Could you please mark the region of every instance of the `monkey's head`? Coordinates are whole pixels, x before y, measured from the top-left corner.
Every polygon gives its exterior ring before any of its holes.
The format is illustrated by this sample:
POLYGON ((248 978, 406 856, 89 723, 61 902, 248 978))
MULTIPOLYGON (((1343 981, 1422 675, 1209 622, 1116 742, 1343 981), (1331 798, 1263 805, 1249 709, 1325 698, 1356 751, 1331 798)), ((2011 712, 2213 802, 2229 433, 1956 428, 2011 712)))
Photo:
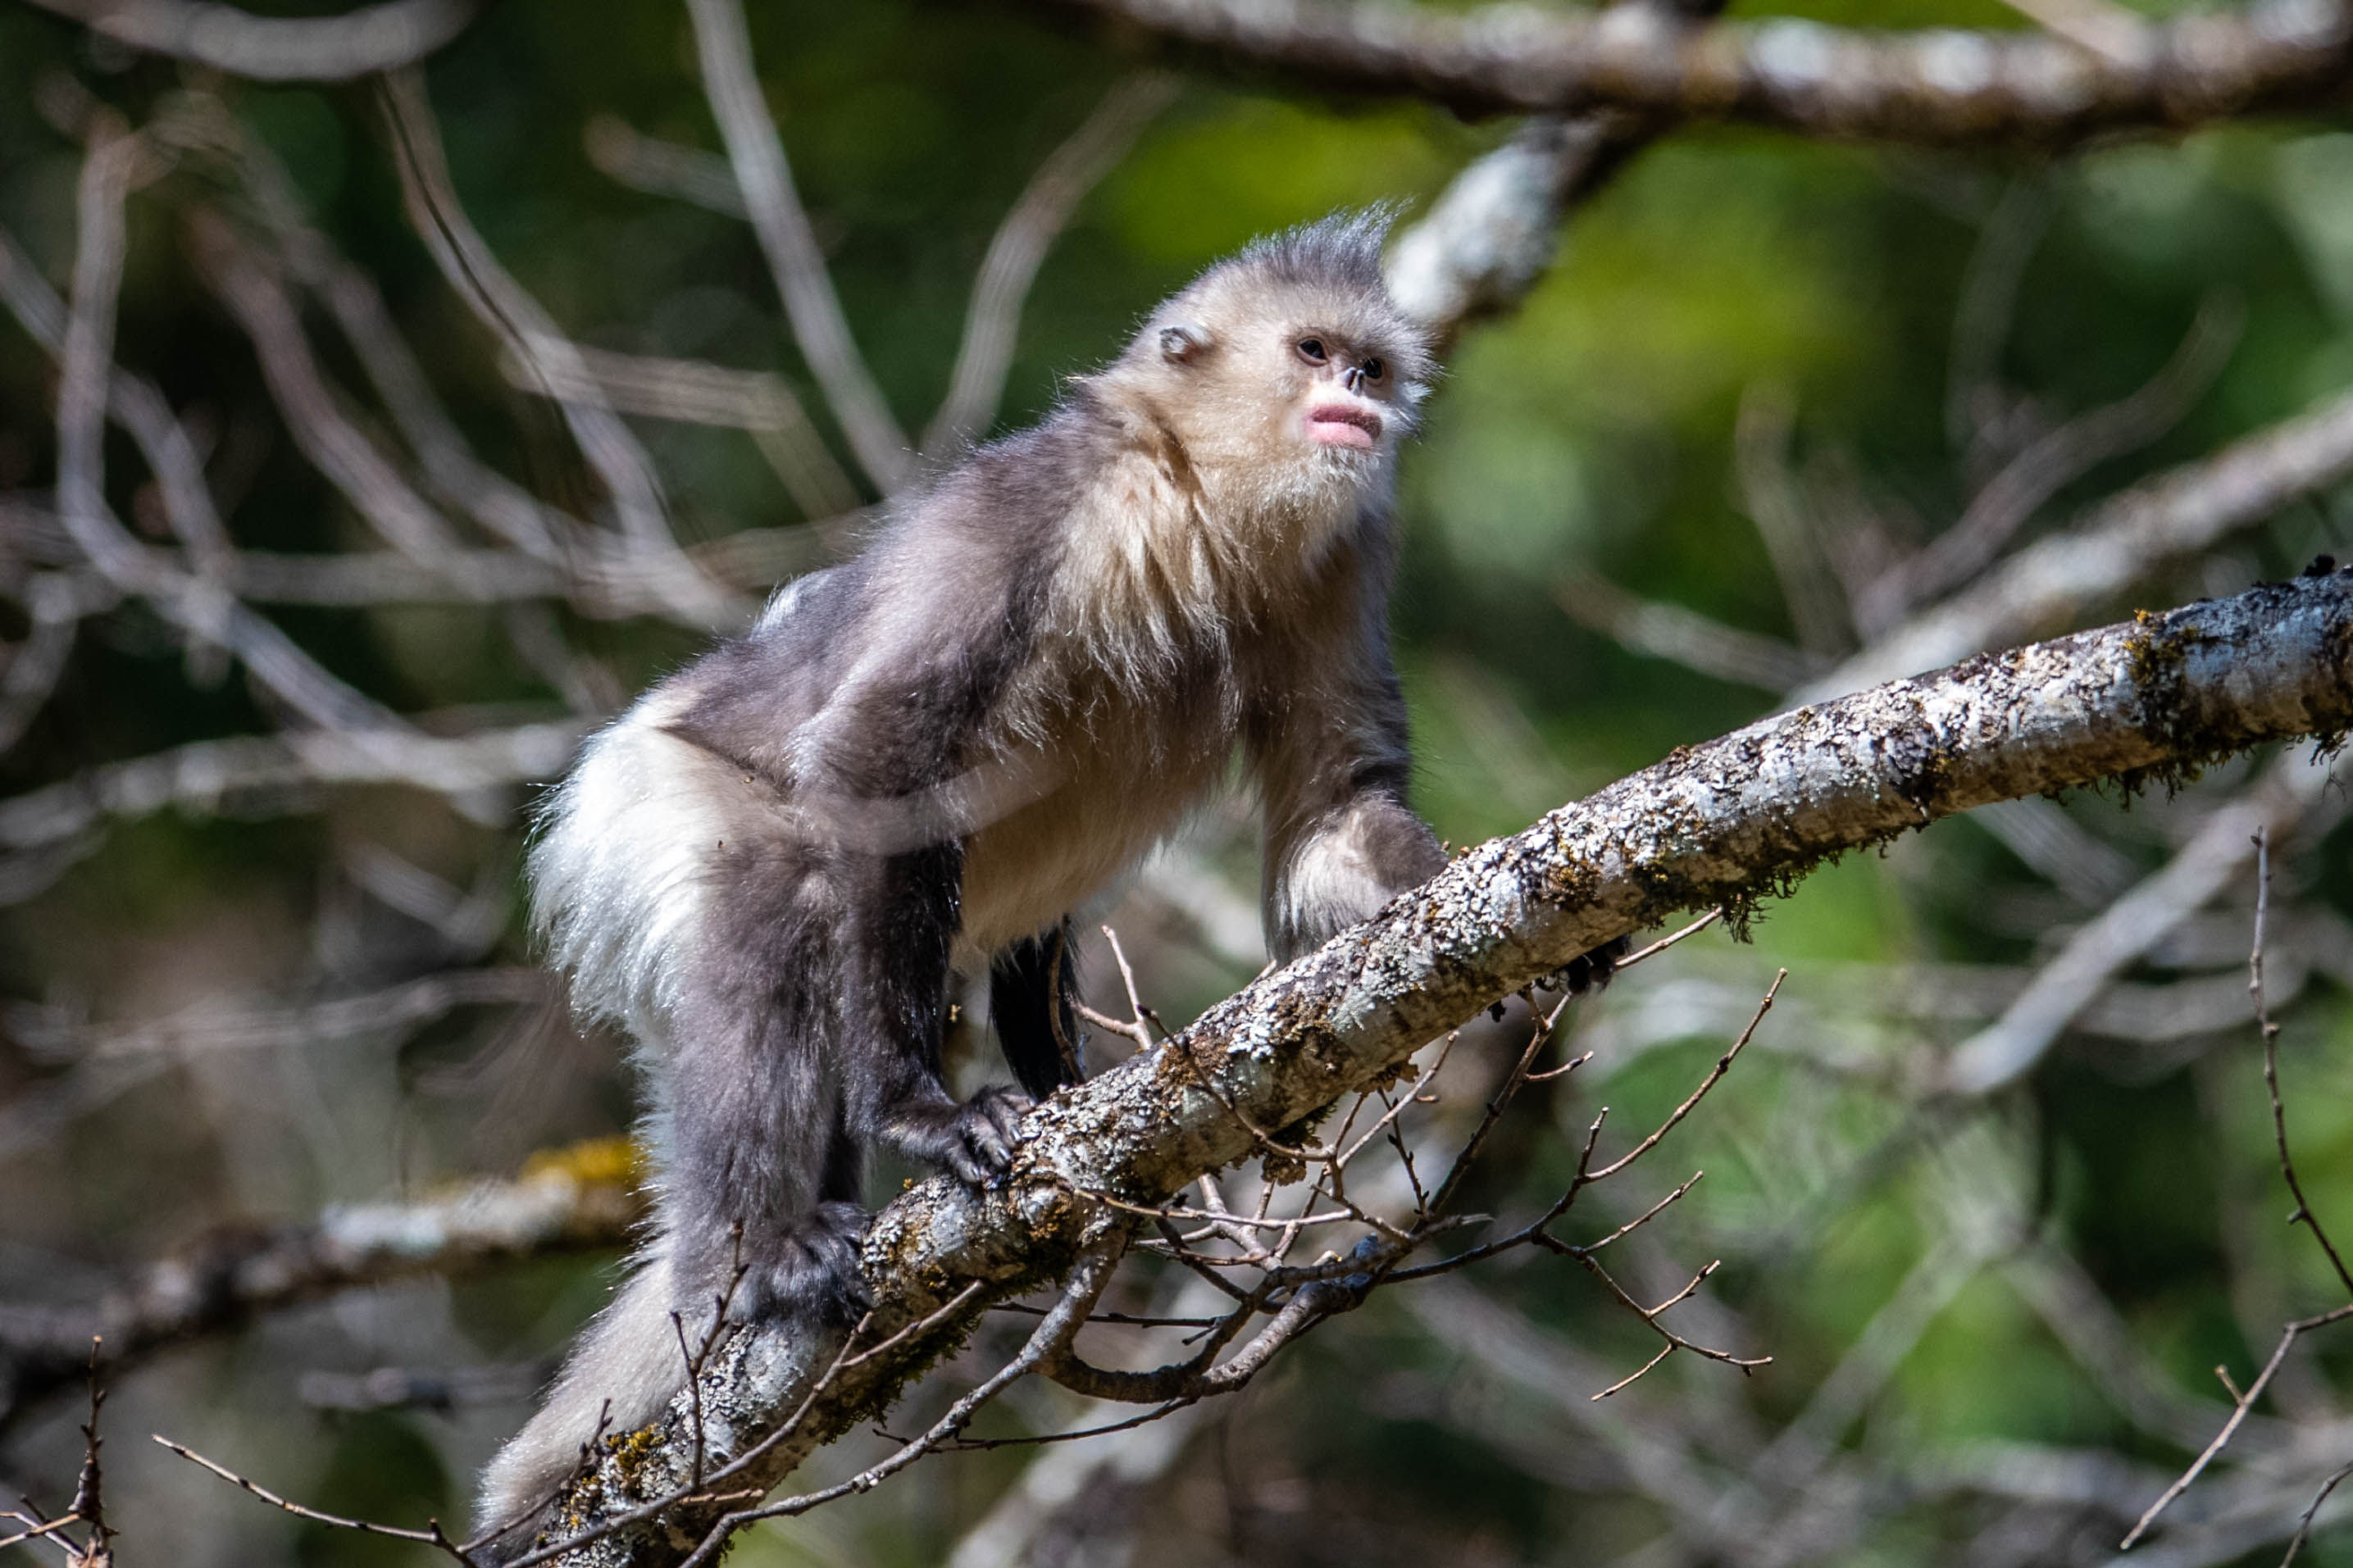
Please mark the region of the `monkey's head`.
POLYGON ((1264 239, 1213 268, 1156 310, 1123 356, 1114 374, 1144 389, 1196 465, 1271 492, 1344 491, 1384 482, 1397 445, 1414 427, 1433 363, 1425 331, 1398 310, 1381 279, 1380 250, 1390 216, 1377 212, 1341 215, 1264 239))

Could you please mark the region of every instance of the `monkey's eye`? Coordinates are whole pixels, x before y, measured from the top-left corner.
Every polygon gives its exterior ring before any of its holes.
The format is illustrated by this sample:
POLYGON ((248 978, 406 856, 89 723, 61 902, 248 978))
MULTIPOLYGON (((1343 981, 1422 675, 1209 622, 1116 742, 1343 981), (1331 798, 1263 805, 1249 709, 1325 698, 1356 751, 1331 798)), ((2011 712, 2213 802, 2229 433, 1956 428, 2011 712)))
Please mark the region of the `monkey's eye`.
POLYGON ((1311 363, 1320 364, 1325 363, 1328 357, 1324 343, 1320 338, 1309 337, 1297 342, 1296 348, 1302 358, 1311 363))
POLYGON ((1386 367, 1384 361, 1378 357, 1370 357, 1362 363, 1361 369, 1364 375, 1367 380, 1377 382, 1384 378, 1386 367))

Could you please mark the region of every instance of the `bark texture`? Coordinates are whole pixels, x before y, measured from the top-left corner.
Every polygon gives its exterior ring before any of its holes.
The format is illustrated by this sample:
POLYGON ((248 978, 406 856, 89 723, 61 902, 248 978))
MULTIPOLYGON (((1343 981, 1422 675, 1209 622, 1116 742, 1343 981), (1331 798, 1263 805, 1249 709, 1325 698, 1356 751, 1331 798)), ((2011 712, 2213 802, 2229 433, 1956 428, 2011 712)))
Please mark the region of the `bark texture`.
MULTIPOLYGON (((683 1394, 661 1423, 615 1437, 533 1531, 543 1543, 599 1528, 688 1487, 699 1448, 703 1490, 744 1497, 776 1486, 814 1448, 871 1414, 964 1338, 988 1300, 1052 1282, 1112 1221, 1092 1193, 1153 1204, 1253 1150, 1247 1127, 1283 1128, 1388 1075, 1417 1048, 1591 946, 1687 910, 1725 905, 1735 920, 1826 860, 1974 806, 2105 780, 2167 782, 2248 746, 2311 735, 2333 746, 2353 724, 2353 573, 2327 573, 2003 653, 1779 715, 1669 758, 1514 835, 1464 851, 1443 873, 1358 927, 1213 1008, 1176 1038, 1039 1107, 1006 1189, 980 1193, 938 1178, 918 1184, 876 1218, 864 1258, 879 1307, 869 1339, 915 1330, 816 1389, 839 1345, 749 1331, 723 1345, 702 1378, 699 1446, 694 1404, 683 1394), (808 1405, 784 1441, 743 1456, 808 1405)), ((651 1568, 683 1562, 730 1503, 674 1504, 557 1558, 573 1568, 651 1568)))

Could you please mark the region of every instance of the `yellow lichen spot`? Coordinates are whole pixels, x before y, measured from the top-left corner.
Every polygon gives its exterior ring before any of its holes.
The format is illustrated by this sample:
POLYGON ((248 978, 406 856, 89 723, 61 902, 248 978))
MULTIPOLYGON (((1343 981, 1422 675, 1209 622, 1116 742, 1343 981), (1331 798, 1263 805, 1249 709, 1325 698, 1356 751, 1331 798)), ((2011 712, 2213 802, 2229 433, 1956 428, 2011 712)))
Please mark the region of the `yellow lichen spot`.
POLYGON ((527 1161, 521 1175, 527 1181, 551 1175, 563 1175, 586 1187, 635 1187, 644 1175, 643 1152, 634 1140, 626 1136, 616 1135, 582 1141, 533 1153, 527 1161))
POLYGON ((626 1492, 633 1496, 640 1492, 644 1470, 649 1459, 661 1449, 663 1434, 659 1423, 654 1423, 607 1439, 607 1451, 615 1471, 626 1492))

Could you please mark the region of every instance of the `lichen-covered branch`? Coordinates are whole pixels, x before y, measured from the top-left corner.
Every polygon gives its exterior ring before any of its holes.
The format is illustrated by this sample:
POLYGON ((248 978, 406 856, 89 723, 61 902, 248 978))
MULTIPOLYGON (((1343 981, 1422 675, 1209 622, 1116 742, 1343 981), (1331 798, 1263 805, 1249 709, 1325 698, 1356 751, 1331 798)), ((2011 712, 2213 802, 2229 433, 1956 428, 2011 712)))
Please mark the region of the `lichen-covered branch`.
POLYGON ((1218 1005, 1177 1037, 1039 1107, 1005 1189, 981 1193, 939 1178, 921 1184, 877 1216, 865 1260, 878 1306, 867 1339, 901 1334, 887 1352, 847 1361, 825 1336, 740 1332, 711 1360, 695 1402, 682 1395, 661 1424, 616 1443, 529 1531, 546 1545, 586 1532, 595 1538, 549 1559, 575 1568, 676 1565, 741 1495, 776 1486, 809 1452, 882 1405, 969 1331, 986 1302, 1056 1279, 1115 1217, 1093 1194, 1153 1205, 1254 1149, 1251 1128, 1285 1127, 1388 1075, 1419 1047, 1592 946, 1686 909, 1725 905, 1736 916, 1829 858, 1979 805, 2119 777, 2162 776, 2255 744, 2314 734, 2334 742, 2353 724, 2353 574, 2330 573, 1966 663, 1773 718, 1666 760, 1512 837, 1482 845, 1369 921, 1218 1005), (647 1510, 686 1489, 696 1448, 705 1453, 703 1498, 647 1510))
POLYGON ((1641 5, 1577 11, 1496 4, 1461 11, 1345 0, 1059 0, 1060 5, 1240 61, 1364 91, 1417 95, 1470 113, 1537 113, 1615 109, 1678 119, 1733 119, 1813 134, 1937 144, 2065 143, 2121 128, 2188 126, 2243 113, 2318 102, 2342 90, 2353 56, 2353 23, 2335 0, 2262 0, 2244 10, 2199 14, 2137 29, 2131 47, 2105 56, 2049 32, 1935 29, 1906 33, 1846 28, 1788 16, 1745 23, 1693 23, 1641 5))

